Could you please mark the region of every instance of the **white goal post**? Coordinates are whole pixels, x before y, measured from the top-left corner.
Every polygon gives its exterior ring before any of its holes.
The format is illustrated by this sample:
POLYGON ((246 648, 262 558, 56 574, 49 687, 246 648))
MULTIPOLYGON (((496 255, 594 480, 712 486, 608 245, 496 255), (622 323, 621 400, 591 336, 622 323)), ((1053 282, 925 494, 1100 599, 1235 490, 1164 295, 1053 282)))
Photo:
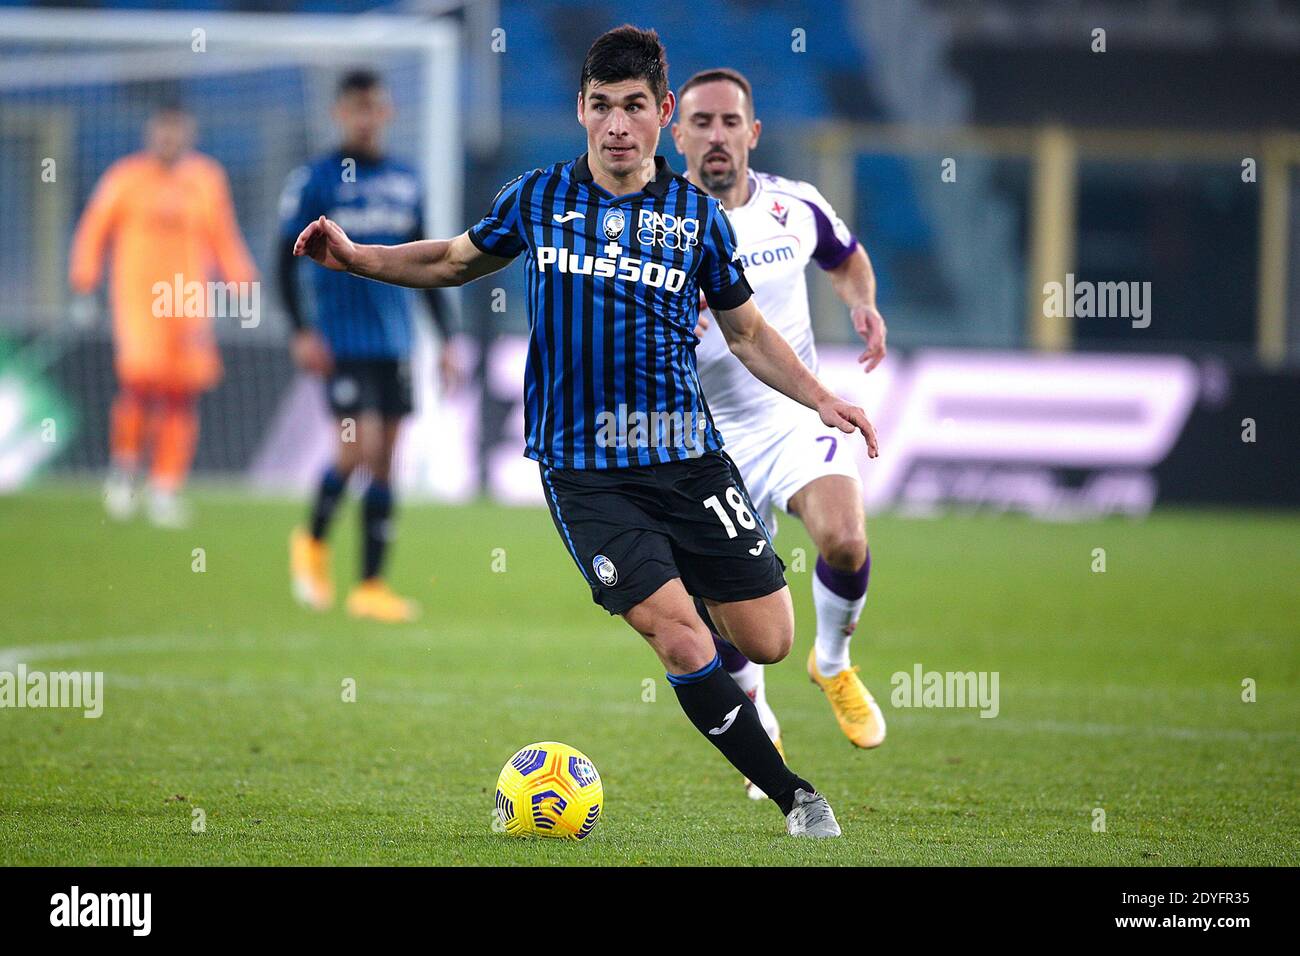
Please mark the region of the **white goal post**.
MULTIPOLYGON (((198 120, 198 149, 218 158, 227 172, 243 237, 263 268, 263 287, 274 266, 279 239, 281 194, 291 171, 339 145, 330 111, 340 75, 357 66, 382 74, 396 104, 385 151, 419 170, 423 182, 426 232, 434 236, 451 236, 463 230, 462 26, 442 5, 432 15, 378 12, 354 15, 5 8, 0 11, 0 216, 6 235, 0 246, 0 486, 5 485, 3 449, 10 409, 5 384, 21 381, 22 419, 39 423, 57 403, 62 426, 57 467, 68 473, 99 474, 106 457, 107 412, 115 392, 107 316, 88 317, 79 325, 66 277, 72 230, 97 179, 111 163, 142 148, 145 120, 161 104, 179 100, 198 120)), ((196 466, 198 472, 217 476, 247 474, 276 434, 273 425, 299 388, 285 389, 290 370, 277 296, 264 288, 267 320, 245 329, 239 322, 215 322, 226 371, 222 386, 209 395, 196 466)), ((430 382, 432 338, 417 321, 416 389, 432 413, 412 419, 413 451, 398 460, 413 486, 450 496, 470 494, 466 464, 454 473, 435 457, 455 439, 444 432, 474 419, 472 409, 440 410, 430 382)), ((291 435, 316 443, 330 434, 300 416, 291 435)), ((21 483, 39 458, 28 455, 8 485, 21 483)))
POLYGON ((418 162, 424 180, 428 227, 434 235, 452 235, 460 229, 461 180, 463 176, 459 117, 460 27, 452 18, 427 19, 374 12, 341 17, 322 14, 228 13, 201 11, 179 13, 156 10, 10 10, 0 13, 0 43, 29 43, 43 48, 23 56, 5 56, 0 65, 0 93, 26 88, 78 85, 97 81, 119 83, 126 79, 162 78, 182 72, 215 74, 244 69, 259 55, 276 60, 292 59, 315 66, 344 66, 358 53, 407 52, 422 58, 421 139, 418 162), (111 52, 92 53, 96 47, 109 47, 111 52), (61 46, 74 51, 60 55, 61 46))

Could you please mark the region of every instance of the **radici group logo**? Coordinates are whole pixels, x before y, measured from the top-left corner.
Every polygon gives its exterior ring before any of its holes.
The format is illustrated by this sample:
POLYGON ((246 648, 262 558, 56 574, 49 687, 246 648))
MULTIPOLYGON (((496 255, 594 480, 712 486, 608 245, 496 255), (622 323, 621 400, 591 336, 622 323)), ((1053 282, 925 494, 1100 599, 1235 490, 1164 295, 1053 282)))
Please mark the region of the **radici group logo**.
POLYGON ((699 219, 678 216, 649 209, 641 209, 638 216, 637 241, 644 246, 659 246, 668 250, 679 250, 693 247, 698 244, 699 219))

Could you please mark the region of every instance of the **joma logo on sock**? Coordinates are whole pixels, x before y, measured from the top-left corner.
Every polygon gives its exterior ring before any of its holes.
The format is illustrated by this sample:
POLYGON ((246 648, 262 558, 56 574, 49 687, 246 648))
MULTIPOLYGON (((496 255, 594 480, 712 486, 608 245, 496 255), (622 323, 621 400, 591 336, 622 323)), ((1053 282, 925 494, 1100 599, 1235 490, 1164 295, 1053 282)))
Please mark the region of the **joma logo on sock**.
POLYGON ((717 736, 723 734, 733 725, 740 710, 742 705, 738 705, 727 713, 721 726, 709 729, 707 734, 717 736))
POLYGON ((981 718, 995 718, 1000 711, 999 692, 1000 672, 950 672, 924 671, 921 663, 916 663, 912 672, 898 671, 891 676, 891 705, 896 708, 979 708, 981 718))
POLYGON ((51 898, 50 925, 56 927, 130 927, 134 936, 149 936, 151 929, 151 893, 81 893, 78 886, 73 885, 69 893, 56 893, 51 898))

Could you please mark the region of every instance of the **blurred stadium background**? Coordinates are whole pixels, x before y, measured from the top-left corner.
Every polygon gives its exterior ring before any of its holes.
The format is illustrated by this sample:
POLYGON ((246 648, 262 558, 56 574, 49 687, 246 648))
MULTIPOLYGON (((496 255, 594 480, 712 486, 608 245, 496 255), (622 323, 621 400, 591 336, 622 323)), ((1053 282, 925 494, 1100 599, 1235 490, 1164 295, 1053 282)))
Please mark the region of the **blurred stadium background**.
MULTIPOLYGON (((55 4, 0 2, 0 673, 31 662, 107 673, 104 719, 39 709, 0 712, 0 863, 854 863, 1295 864, 1300 857, 1300 591, 1300 0, 775 0, 659 1, 122 0, 55 4), (435 388, 432 335, 419 343, 417 405, 399 452, 401 516, 391 570, 396 588, 424 603, 425 619, 404 627, 307 612, 290 602, 285 544, 332 439, 319 382, 295 373, 272 272, 279 196, 290 170, 335 143, 328 105, 343 70, 369 64, 386 75, 398 106, 390 151, 424 171, 431 233, 450 236, 478 219, 502 182, 583 149, 572 111, 580 60, 596 34, 626 20, 661 31, 678 85, 697 69, 728 64, 752 78, 764 133, 753 166, 816 183, 864 242, 875 263, 891 353, 880 369, 863 377, 849 320, 823 275, 809 275, 825 375, 868 408, 881 433, 882 456, 863 472, 874 561, 871 593, 853 654, 889 717, 890 743, 871 753, 851 752, 801 670, 813 630, 803 529, 783 521, 779 538, 799 619, 795 652, 768 677, 790 755, 830 796, 849 839, 818 848, 775 839, 777 818, 743 799, 738 780, 682 719, 655 661, 622 624, 594 608, 541 507, 536 473, 522 455, 523 268, 515 266, 457 293, 460 347, 478 373, 449 396, 435 388), (150 110, 175 98, 198 117, 198 147, 225 165, 240 225, 263 276, 260 322, 216 321, 226 378, 202 399, 193 526, 183 533, 107 521, 100 498, 114 380, 108 314, 79 319, 66 281, 71 233, 98 177, 139 143, 150 110), (521 845, 490 832, 491 782, 510 753, 540 738, 567 740, 597 761, 610 799, 599 831, 577 848, 521 845), (891 701, 891 677, 920 668, 1002 674, 997 720, 962 709, 911 711, 891 701), (1076 282, 1150 283, 1149 320, 1052 315, 1043 288, 1076 282), (359 703, 340 706, 340 680, 356 678, 359 703), (207 839, 192 831, 192 812, 208 813, 207 839)), ((335 572, 352 580, 358 528, 339 520, 335 572)))
MULTIPOLYGON (((1294 458, 1300 439, 1300 3, 1284 0, 1122 2, 721 0, 706 11, 686 2, 344 2, 340 0, 121 0, 64 4, 9 2, 0 8, 0 264, 0 488, 13 491, 48 479, 97 480, 107 462, 107 412, 114 385, 106 315, 89 327, 72 322, 66 276, 70 234, 96 180, 112 161, 139 146, 143 122, 156 103, 178 96, 198 115, 200 148, 225 164, 242 229, 265 277, 271 270, 278 195, 290 170, 334 142, 328 100, 344 66, 376 65, 392 83, 398 111, 390 147, 425 171, 432 234, 450 235, 477 219, 502 181, 582 149, 571 103, 581 56, 597 31, 625 20, 656 27, 666 41, 675 82, 706 66, 730 64, 751 76, 765 132, 754 166, 816 183, 864 241, 875 262, 892 353, 869 380, 854 371, 852 329, 823 276, 810 279, 827 374, 876 416, 888 455, 864 478, 871 507, 931 511, 952 504, 1062 516, 1147 511, 1157 502, 1300 506, 1294 458), (1080 282, 1150 282, 1150 322, 1048 316, 1042 286, 1072 275, 1080 282), (55 183, 38 175, 48 157, 58 158, 55 183), (1258 422, 1258 441, 1241 440, 1246 418, 1258 422)), ((408 424, 398 471, 408 497, 540 501, 534 470, 522 457, 520 391, 525 311, 519 268, 460 292, 460 330, 479 372, 469 390, 443 398, 423 375, 419 415, 408 424), (505 311, 493 311, 495 288, 505 289, 505 311)), ((312 482, 330 439, 318 385, 295 375, 286 350, 288 326, 268 282, 257 326, 217 323, 227 376, 203 401, 197 476, 276 493, 312 482)))

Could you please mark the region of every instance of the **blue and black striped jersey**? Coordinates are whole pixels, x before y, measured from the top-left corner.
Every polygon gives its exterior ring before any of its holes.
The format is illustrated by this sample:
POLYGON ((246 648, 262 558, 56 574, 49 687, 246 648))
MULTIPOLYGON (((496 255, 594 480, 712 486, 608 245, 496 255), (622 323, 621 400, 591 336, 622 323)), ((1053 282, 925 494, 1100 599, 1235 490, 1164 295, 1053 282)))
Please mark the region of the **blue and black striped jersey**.
POLYGON ((736 236, 719 203, 656 159, 656 176, 642 191, 616 198, 594 182, 586 156, 524 174, 500 190, 489 214, 469 230, 468 236, 483 253, 511 258, 525 253, 530 337, 525 382, 526 455, 554 468, 608 468, 655 464, 697 457, 723 444, 713 423, 695 370, 696 327, 701 290, 712 309, 732 309, 746 302, 751 292, 735 256, 736 236))
MULTIPOLYGON (((352 239, 360 243, 396 244, 423 238, 421 182, 413 169, 392 159, 355 159, 355 177, 344 177, 346 154, 337 150, 292 173, 281 196, 280 213, 282 237, 292 239, 308 223, 323 214, 339 223, 352 239)), ((315 327, 326 340, 335 356, 343 358, 401 358, 408 355, 412 346, 411 290, 327 269, 310 269, 315 301, 315 327)))

